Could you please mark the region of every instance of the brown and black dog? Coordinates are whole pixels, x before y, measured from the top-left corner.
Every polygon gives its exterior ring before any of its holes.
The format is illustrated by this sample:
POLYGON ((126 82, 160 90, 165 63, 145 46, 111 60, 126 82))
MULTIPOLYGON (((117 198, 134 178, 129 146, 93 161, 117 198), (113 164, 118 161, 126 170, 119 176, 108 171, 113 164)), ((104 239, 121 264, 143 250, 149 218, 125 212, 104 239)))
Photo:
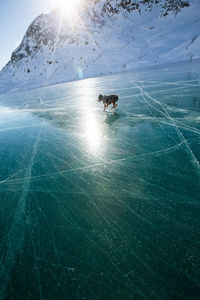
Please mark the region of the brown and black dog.
POLYGON ((98 101, 100 102, 102 101, 104 105, 104 112, 107 106, 108 108, 108 105, 113 104, 113 105, 112 109, 117 107, 117 104, 116 103, 119 99, 120 98, 116 95, 111 95, 105 96, 107 95, 101 95, 101 93, 98 97, 98 101))

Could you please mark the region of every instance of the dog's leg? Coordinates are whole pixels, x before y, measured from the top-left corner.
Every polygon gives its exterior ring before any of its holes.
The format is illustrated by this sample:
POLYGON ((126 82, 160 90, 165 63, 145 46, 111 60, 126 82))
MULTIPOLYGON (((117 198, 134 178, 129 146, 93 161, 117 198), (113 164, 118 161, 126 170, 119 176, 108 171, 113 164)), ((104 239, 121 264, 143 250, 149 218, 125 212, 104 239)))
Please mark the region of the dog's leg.
POLYGON ((116 108, 117 106, 117 104, 113 102, 113 106, 112 109, 116 108))
POLYGON ((104 112, 106 108, 106 104, 104 104, 104 112))

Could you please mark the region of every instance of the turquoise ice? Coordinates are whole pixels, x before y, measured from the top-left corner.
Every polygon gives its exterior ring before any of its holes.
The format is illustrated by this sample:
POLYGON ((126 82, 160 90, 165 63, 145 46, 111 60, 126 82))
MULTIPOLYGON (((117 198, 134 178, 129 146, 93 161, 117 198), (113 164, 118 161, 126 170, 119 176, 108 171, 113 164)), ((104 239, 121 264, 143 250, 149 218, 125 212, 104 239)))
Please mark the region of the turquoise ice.
POLYGON ((199 61, 192 64, 171 66, 160 68, 89 79, 31 90, 0 95, 0 277, 0 299, 155 299, 199 299, 200 291, 200 272, 199 265, 200 241, 200 90, 199 61), (120 97, 116 111, 109 109, 104 113, 102 104, 97 102, 98 93, 107 94, 115 93, 120 97))

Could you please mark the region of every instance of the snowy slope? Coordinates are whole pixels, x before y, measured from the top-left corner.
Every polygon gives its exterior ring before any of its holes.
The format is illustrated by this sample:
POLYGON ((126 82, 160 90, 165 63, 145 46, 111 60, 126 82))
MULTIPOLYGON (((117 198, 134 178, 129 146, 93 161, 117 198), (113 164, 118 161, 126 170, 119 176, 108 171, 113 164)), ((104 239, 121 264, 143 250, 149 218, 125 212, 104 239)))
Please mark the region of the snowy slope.
POLYGON ((79 10, 77 16, 71 20, 57 8, 48 14, 43 14, 37 17, 29 27, 20 45, 13 53, 11 59, 0 73, 0 89, 34 87, 73 80, 132 69, 155 64, 194 59, 200 57, 200 0, 185 1, 179 0, 140 0, 136 1, 126 0, 115 0, 111 1, 101 0, 90 0, 79 10))

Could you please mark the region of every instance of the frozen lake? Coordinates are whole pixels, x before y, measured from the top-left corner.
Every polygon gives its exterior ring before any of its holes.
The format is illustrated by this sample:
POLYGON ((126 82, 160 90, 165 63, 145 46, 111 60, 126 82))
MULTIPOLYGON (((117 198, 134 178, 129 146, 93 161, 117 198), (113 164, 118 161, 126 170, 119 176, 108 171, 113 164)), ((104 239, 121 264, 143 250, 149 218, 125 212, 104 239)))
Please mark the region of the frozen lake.
POLYGON ((50 299, 54 300, 87 299, 95 300, 130 299, 181 299, 199 299, 200 290, 200 84, 199 65, 194 64, 194 68, 189 65, 115 75, 85 80, 27 91, 0 95, 0 274, 0 299, 50 299), (115 93, 120 97, 117 110, 104 112, 102 103, 97 102, 98 93, 106 94, 115 93))

